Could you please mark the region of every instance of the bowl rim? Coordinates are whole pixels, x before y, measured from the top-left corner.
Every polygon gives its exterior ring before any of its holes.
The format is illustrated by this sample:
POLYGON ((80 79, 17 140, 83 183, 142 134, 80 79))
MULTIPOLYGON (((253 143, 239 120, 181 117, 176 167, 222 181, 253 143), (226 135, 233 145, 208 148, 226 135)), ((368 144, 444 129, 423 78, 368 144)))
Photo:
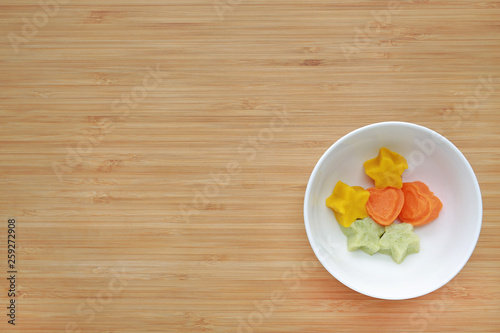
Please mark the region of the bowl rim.
POLYGON ((337 280, 347 287, 355 291, 364 295, 379 299, 392 300, 401 300, 419 297, 434 292, 449 283, 463 268, 469 260, 477 245, 482 225, 483 211, 482 195, 478 181, 474 171, 468 160, 463 154, 452 142, 442 135, 435 131, 424 126, 412 123, 399 121, 388 121, 369 124, 354 130, 346 134, 334 142, 322 155, 317 162, 309 177, 304 197, 304 203, 303 210, 306 233, 311 246, 315 255, 325 269, 337 280), (318 254, 318 246, 312 236, 311 225, 308 218, 310 197, 311 199, 312 184, 326 158, 336 147, 341 145, 345 141, 361 132, 373 128, 378 127, 389 126, 394 125, 407 126, 428 132, 432 135, 436 135, 452 149, 462 161, 466 167, 469 175, 473 182, 478 197, 476 198, 478 202, 477 215, 478 222, 473 234, 474 240, 468 254, 462 260, 453 273, 443 283, 431 288, 427 291, 410 294, 402 297, 386 297, 362 290, 357 288, 341 277, 338 276, 333 269, 328 267, 325 263, 325 257, 318 254))

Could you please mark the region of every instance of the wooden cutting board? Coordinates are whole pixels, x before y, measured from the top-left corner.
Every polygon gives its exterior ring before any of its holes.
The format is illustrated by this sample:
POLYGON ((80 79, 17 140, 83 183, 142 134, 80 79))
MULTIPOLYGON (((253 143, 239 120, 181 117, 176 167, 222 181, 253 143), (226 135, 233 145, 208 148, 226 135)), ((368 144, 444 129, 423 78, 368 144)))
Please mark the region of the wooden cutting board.
POLYGON ((0 174, 1 332, 10 332, 458 332, 500 332, 500 203, 500 3, 496 1, 464 1, 188 0, 108 0, 79 2, 66 0, 3 0, 0 6, 0 174), (311 250, 303 225, 302 204, 308 177, 320 155, 337 139, 360 126, 392 119, 425 125, 445 135, 466 155, 477 174, 483 194, 484 218, 480 241, 466 266, 448 285, 428 295, 406 301, 388 301, 368 298, 342 285, 323 268, 311 250), (15 263, 8 263, 9 232, 15 235, 15 263))

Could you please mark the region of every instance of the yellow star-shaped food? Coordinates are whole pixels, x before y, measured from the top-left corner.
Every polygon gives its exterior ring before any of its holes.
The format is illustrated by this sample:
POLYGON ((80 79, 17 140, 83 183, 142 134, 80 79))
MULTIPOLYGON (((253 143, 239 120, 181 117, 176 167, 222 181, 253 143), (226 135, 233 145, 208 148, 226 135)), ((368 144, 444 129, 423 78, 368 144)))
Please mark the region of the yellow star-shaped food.
POLYGON ((368 200, 370 193, 357 185, 352 187, 340 181, 338 181, 331 196, 326 199, 326 205, 333 210, 338 223, 345 227, 349 227, 356 219, 361 219, 368 216, 366 209, 366 204, 368 200))
POLYGON ((402 188, 402 174, 408 167, 406 159, 400 155, 385 148, 381 148, 377 157, 366 161, 364 164, 364 168, 367 175, 374 180, 376 188, 382 188, 389 187, 402 188))

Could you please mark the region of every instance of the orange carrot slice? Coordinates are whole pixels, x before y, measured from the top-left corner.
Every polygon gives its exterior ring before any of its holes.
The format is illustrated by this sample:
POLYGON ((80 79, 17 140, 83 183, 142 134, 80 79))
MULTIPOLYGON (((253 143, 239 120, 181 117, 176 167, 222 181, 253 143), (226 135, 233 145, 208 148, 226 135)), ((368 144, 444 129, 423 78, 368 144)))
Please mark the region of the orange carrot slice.
POLYGON ((401 189, 390 187, 386 187, 382 189, 370 188, 366 190, 370 192, 370 196, 366 205, 367 212, 374 221, 383 226, 387 226, 393 223, 400 213, 404 204, 404 195, 401 189))
POLYGON ((404 195, 404 202, 399 218, 401 221, 409 223, 414 226, 418 226, 426 224, 432 221, 438 217, 443 203, 430 190, 427 185, 419 181, 415 182, 407 183, 403 183, 402 191, 404 195))
POLYGON ((418 192, 422 195, 426 197, 430 205, 429 213, 423 218, 423 222, 418 224, 414 224, 414 226, 427 224, 432 221, 438 217, 443 205, 439 198, 429 189, 427 185, 419 181, 414 182, 418 192))
POLYGON ((402 191, 404 195, 404 203, 401 211, 399 215, 399 219, 403 222, 412 223, 410 224, 421 222, 430 209, 430 204, 418 191, 417 187, 412 183, 403 183, 402 191))

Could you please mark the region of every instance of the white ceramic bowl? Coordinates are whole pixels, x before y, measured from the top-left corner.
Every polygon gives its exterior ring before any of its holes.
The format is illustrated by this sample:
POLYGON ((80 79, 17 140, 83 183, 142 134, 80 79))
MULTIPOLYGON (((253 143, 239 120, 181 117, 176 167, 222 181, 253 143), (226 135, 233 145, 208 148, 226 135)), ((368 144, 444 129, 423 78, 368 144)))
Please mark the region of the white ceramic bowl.
POLYGON ((406 122, 382 122, 362 127, 346 135, 333 144, 318 161, 310 177, 305 194, 304 213, 306 231, 313 250, 324 267, 339 281, 353 290, 372 297, 392 300, 413 298, 432 292, 448 283, 464 266, 473 252, 479 236, 482 222, 482 202, 480 190, 475 174, 465 157, 449 140, 427 128, 406 122), (330 196, 336 183, 340 180, 352 186, 373 187, 373 182, 364 172, 363 163, 367 160, 376 157, 381 146, 405 156, 410 167, 403 174, 403 182, 422 181, 442 200, 443 207, 438 218, 426 225, 415 227, 415 232, 420 238, 420 253, 409 255, 402 264, 395 263, 390 256, 377 253, 371 256, 359 250, 351 252, 347 251, 346 238, 341 231, 332 211, 325 204, 326 197, 330 196))

